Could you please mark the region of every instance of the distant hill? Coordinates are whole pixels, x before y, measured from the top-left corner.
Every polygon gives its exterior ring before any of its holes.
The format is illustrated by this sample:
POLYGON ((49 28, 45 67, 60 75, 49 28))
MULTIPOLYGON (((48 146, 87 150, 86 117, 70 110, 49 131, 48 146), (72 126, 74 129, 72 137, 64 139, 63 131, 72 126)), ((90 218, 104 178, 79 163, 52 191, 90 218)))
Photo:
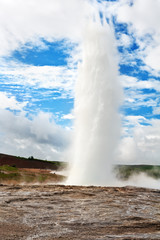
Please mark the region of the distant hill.
POLYGON ((124 180, 128 180, 131 176, 141 174, 139 173, 143 173, 155 179, 160 179, 160 165, 146 165, 140 164, 142 165, 119 165, 115 166, 114 170, 118 178, 124 180))
MULTIPOLYGON (((14 156, 0 153, 0 166, 7 165, 18 168, 38 169, 58 170, 59 170, 63 169, 67 167, 67 163, 55 161, 51 161, 36 159, 32 156, 28 158, 14 156)), ((158 165, 117 165, 114 167, 114 171, 117 177, 118 178, 122 180, 127 180, 132 176, 136 174, 144 173, 149 176, 156 179, 160 179, 160 166, 158 165)))
POLYGON ((17 168, 29 168, 40 169, 44 169, 57 170, 65 165, 64 163, 56 161, 48 161, 37 159, 35 159, 32 157, 27 158, 14 156, 0 153, 0 166, 5 165, 13 166, 17 168))

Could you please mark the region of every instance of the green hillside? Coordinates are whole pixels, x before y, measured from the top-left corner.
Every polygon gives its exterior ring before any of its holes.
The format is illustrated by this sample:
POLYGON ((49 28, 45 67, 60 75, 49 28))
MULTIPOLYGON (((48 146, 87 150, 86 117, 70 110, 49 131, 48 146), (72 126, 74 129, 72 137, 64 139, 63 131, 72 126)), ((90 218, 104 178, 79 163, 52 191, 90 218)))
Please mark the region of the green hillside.
POLYGON ((114 169, 115 172, 117 177, 120 179, 125 180, 127 180, 132 176, 136 174, 144 173, 149 176, 155 179, 159 179, 160 177, 160 166, 158 165, 116 165, 114 169))

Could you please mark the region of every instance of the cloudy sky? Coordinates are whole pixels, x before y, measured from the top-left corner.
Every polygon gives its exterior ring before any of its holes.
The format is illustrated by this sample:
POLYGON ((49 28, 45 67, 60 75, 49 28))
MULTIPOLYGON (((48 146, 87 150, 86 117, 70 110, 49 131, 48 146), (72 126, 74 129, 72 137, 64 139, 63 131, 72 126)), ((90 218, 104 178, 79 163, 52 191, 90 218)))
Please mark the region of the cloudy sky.
POLYGON ((63 154, 67 148, 72 137, 72 132, 74 117, 73 113, 74 101, 74 88, 77 77, 78 62, 82 59, 81 49, 83 38, 83 32, 86 20, 90 16, 97 10, 106 17, 107 21, 112 25, 115 35, 119 58, 119 79, 124 89, 124 101, 120 111, 122 122, 122 134, 116 161, 127 163, 141 163, 160 164, 160 38, 160 0, 103 0, 99 1, 81 0, 0 0, 0 124, 0 152, 28 157, 32 156, 43 159, 54 160, 64 160, 63 154))

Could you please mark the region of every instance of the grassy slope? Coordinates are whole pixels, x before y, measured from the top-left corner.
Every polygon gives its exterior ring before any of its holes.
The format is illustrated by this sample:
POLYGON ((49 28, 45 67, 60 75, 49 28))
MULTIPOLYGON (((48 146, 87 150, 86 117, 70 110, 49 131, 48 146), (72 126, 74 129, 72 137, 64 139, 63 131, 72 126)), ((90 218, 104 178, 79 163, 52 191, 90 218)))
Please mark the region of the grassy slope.
POLYGON ((132 175, 143 173, 144 173, 149 176, 155 179, 159 179, 160 177, 160 166, 158 165, 117 165, 115 168, 115 172, 118 178, 123 179, 121 180, 125 180, 129 179, 132 175))
POLYGON ((37 183, 56 182, 60 182, 64 181, 65 178, 61 175, 55 174, 53 174, 46 170, 47 171, 32 171, 24 169, 19 169, 15 167, 13 167, 6 165, 2 165, 4 166, 0 166, 0 183, 37 183))

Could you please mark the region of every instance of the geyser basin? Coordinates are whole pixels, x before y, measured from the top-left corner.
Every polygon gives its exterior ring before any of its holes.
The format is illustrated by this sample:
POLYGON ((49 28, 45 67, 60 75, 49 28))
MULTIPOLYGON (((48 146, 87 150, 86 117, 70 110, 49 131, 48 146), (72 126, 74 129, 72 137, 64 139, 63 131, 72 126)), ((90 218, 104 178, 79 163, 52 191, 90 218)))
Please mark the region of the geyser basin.
POLYGON ((75 129, 73 143, 71 160, 72 158, 70 173, 67 184, 92 185, 105 185, 110 184, 113 179, 112 172, 112 165, 114 158, 114 154, 119 140, 120 126, 120 120, 118 110, 121 98, 121 88, 117 80, 118 72, 118 66, 113 32, 108 24, 103 20, 103 24, 99 18, 97 21, 90 20, 87 24, 86 28, 84 32, 83 53, 82 62, 79 66, 78 75, 75 92, 75 104, 74 108, 75 116, 75 129))

